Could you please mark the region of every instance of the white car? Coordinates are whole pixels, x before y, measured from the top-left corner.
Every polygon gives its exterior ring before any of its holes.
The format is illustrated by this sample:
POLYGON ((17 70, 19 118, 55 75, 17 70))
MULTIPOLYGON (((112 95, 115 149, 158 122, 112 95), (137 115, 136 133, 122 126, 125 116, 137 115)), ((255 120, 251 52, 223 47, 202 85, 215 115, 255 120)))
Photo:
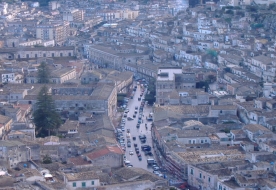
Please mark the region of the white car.
POLYGON ((133 155, 134 153, 131 149, 129 152, 129 155, 133 155))
POLYGON ((154 170, 158 170, 161 169, 157 166, 153 167, 154 170))
POLYGON ((158 175, 159 173, 159 171, 153 171, 154 174, 158 175))

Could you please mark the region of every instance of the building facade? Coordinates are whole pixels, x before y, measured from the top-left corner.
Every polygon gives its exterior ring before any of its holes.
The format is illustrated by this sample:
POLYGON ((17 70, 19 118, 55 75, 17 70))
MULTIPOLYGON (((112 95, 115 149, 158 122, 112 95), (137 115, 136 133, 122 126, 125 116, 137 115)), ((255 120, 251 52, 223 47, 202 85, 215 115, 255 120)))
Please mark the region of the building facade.
POLYGON ((37 26, 36 29, 36 38, 44 40, 55 40, 55 43, 59 45, 62 45, 66 40, 68 36, 69 32, 69 22, 68 22, 64 21, 66 22, 51 24, 52 23, 46 24, 42 24, 37 26))

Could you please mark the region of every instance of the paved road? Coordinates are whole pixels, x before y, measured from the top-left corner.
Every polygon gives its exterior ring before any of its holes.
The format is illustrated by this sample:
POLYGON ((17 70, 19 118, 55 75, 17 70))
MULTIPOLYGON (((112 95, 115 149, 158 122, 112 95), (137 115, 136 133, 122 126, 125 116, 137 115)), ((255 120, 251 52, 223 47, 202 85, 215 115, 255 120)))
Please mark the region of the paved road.
MULTIPOLYGON (((151 123, 146 121, 146 116, 149 116, 149 113, 153 110, 151 109, 153 108, 146 105, 144 107, 143 113, 144 117, 142 119, 143 122, 141 123, 140 128, 136 128, 137 123, 138 121, 139 111, 138 109, 138 114, 136 114, 136 118, 133 119, 135 120, 127 121, 126 120, 125 129, 126 131, 124 132, 125 140, 126 143, 126 133, 127 129, 130 129, 131 139, 131 143, 131 147, 126 147, 125 155, 126 155, 127 160, 129 160, 134 167, 137 167, 142 168, 148 170, 152 172, 153 171, 152 169, 147 167, 147 159, 152 157, 148 156, 145 156, 143 151, 141 151, 141 145, 143 145, 139 139, 139 135, 144 134, 146 135, 147 139, 145 144, 150 145, 152 148, 152 142, 151 133, 150 129, 151 123), (142 159, 143 160, 139 161, 137 155, 135 151, 134 143, 138 144, 139 149, 140 153, 142 155, 142 159), (131 155, 128 154, 131 149, 134 153, 135 154, 131 155), (148 130, 146 130, 145 125, 147 122, 148 130), (133 136, 135 136, 136 140, 132 139, 133 136)), ((137 100, 140 96, 141 92, 141 87, 137 84, 137 89, 133 98, 134 99, 129 99, 128 107, 129 109, 128 117, 133 117, 134 111, 135 113, 135 108, 136 106, 140 107, 141 103, 142 102, 137 100)), ((144 96, 143 94, 143 98, 147 92, 145 91, 144 96)))

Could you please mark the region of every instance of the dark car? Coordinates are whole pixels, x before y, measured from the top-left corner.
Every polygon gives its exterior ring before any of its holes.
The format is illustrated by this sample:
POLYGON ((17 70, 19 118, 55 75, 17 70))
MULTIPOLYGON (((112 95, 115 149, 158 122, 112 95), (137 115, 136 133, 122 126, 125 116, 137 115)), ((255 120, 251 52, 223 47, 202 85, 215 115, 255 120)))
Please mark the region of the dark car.
POLYGON ((142 145, 141 148, 144 149, 142 148, 152 147, 149 145, 142 145))
POLYGON ((150 151, 151 149, 151 146, 147 145, 142 145, 141 148, 143 151, 150 151), (146 149, 150 149, 150 150, 146 150, 146 149))
POLYGON ((139 146, 135 143, 134 142, 134 147, 137 147, 135 149, 137 148, 140 149, 136 146, 139 146))
POLYGON ((150 151, 145 151, 145 155, 152 156, 153 156, 152 152, 150 151))
MULTIPOLYGON (((136 140, 136 137, 133 137, 133 140, 136 140)), ((137 145, 137 144, 136 143, 136 145, 137 145)))
POLYGON ((141 139, 141 142, 142 144, 146 143, 146 139, 141 139))
POLYGON ((140 124, 137 124, 136 127, 139 128, 140 126, 140 124))
POLYGON ((146 135, 139 135, 139 139, 146 139, 146 135))

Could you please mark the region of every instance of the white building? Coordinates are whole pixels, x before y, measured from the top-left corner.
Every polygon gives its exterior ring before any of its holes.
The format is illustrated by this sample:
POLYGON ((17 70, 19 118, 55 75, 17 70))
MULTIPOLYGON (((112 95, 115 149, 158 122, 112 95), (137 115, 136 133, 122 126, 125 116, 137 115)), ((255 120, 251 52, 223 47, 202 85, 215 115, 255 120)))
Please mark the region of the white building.
POLYGON ((2 83, 23 83, 23 75, 12 72, 6 71, 6 72, 4 71, 2 72, 0 72, 2 79, 2 83))
POLYGON ((71 173, 66 173, 64 177, 65 183, 68 190, 72 190, 82 188, 86 188, 93 189, 93 187, 97 187, 100 186, 100 182, 98 178, 97 174, 91 171, 87 171, 89 172, 71 173))

